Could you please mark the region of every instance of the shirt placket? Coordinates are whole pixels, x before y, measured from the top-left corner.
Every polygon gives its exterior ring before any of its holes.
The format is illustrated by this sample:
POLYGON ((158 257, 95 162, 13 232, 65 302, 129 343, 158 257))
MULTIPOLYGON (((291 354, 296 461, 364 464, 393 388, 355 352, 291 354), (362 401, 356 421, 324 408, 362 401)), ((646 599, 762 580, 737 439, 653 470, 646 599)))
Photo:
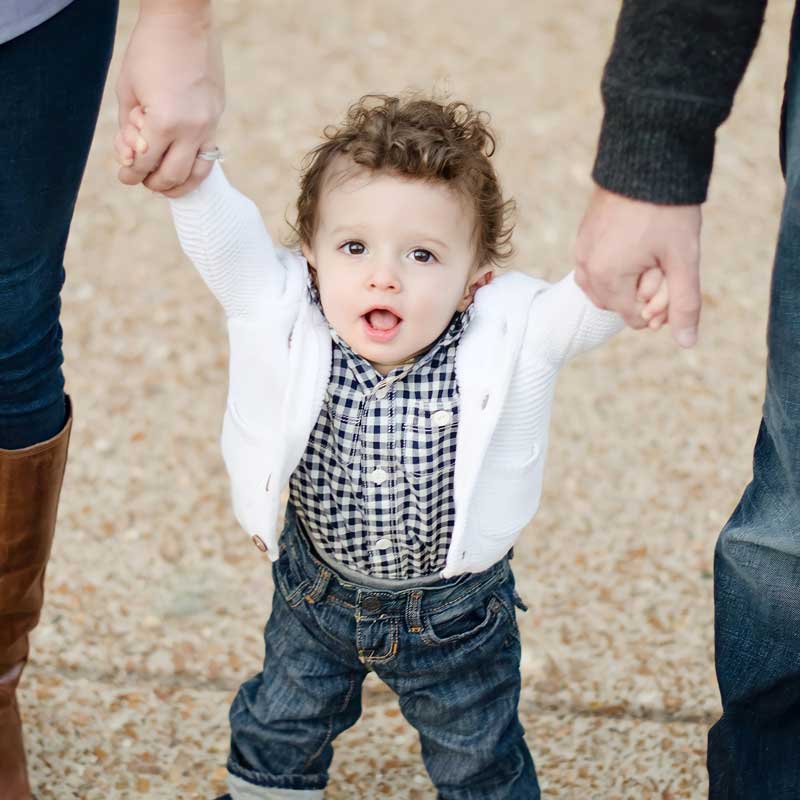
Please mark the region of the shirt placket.
POLYGON ((371 441, 370 446, 362 455, 362 478, 366 508, 367 533, 369 541, 370 558, 378 571, 404 576, 407 566, 407 550, 398 539, 398 532, 396 528, 397 484, 400 471, 399 452, 395 444, 400 415, 397 410, 392 388, 395 383, 405 378, 415 365, 410 364, 397 374, 385 377, 375 385, 366 400, 366 420, 370 430, 385 430, 385 442, 380 434, 377 443, 371 441))

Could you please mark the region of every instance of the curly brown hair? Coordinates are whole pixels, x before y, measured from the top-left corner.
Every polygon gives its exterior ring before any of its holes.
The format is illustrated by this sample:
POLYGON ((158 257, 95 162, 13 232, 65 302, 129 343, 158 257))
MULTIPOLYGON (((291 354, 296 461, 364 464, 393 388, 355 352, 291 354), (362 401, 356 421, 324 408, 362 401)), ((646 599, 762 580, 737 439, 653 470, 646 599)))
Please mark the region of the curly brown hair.
POLYGON ((441 103, 431 99, 412 96, 404 99, 386 95, 366 95, 350 107, 341 126, 328 126, 324 131, 325 140, 308 154, 303 163, 292 245, 311 244, 316 228, 318 204, 327 169, 338 156, 345 155, 356 164, 374 172, 387 172, 414 179, 441 182, 450 186, 472 202, 476 213, 476 264, 480 266, 488 264, 501 265, 511 254, 513 200, 504 200, 498 178, 489 159, 495 151, 495 137, 489 126, 489 115, 462 102, 441 103))

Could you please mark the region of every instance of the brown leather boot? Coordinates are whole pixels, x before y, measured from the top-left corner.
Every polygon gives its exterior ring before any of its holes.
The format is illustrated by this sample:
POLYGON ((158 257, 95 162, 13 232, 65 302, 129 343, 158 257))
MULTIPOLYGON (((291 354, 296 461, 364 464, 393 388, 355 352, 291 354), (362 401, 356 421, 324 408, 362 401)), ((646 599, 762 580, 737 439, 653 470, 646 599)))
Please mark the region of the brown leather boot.
POLYGON ((20 450, 0 450, 0 800, 28 800, 32 797, 28 781, 20 717, 16 699, 16 688, 28 655, 28 635, 38 623, 43 601, 45 571, 51 548, 61 486, 65 467, 72 420, 71 405, 67 397, 67 420, 61 432, 48 440, 20 450))

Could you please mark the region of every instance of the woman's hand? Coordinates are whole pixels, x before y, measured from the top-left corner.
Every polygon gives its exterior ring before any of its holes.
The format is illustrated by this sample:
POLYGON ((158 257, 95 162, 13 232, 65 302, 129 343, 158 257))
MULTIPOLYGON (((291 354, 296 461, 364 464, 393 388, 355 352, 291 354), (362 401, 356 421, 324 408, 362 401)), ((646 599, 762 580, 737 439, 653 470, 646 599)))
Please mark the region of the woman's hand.
POLYGON ((146 152, 138 153, 132 164, 120 168, 118 175, 121 182, 131 186, 141 183, 153 191, 168 192, 178 189, 184 194, 200 183, 210 171, 213 162, 197 159, 197 152, 208 148, 216 139, 216 128, 224 106, 224 75, 220 42, 211 20, 210 2, 143 3, 140 16, 129 41, 117 86, 119 128, 121 133, 130 122, 131 113, 137 106, 145 109, 144 124, 141 133, 147 144, 146 152))

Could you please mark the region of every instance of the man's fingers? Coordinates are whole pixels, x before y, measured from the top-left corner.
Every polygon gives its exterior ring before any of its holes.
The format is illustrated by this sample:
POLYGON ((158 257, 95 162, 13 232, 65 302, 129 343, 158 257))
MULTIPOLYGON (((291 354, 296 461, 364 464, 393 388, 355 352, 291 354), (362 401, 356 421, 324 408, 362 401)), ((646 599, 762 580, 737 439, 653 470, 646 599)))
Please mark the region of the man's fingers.
POLYGON ((591 273, 579 265, 576 269, 576 282, 597 308, 618 313, 629 327, 639 330, 648 324, 640 317, 643 304, 637 297, 637 289, 638 273, 616 273, 612 270, 593 266, 591 273), (593 274, 593 279, 589 281, 587 274, 593 274))
POLYGON ((669 298, 669 321, 673 337, 679 345, 686 348, 691 347, 696 343, 701 309, 701 299, 698 262, 693 259, 677 258, 663 264, 667 278, 669 298))

